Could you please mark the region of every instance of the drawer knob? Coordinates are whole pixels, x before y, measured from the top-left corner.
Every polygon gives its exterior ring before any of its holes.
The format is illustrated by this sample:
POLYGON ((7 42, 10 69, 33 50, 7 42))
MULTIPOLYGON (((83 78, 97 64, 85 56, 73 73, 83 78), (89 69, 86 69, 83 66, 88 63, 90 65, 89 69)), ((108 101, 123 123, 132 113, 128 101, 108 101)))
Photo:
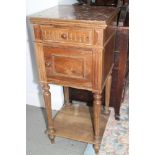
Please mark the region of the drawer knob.
POLYGON ((45 66, 48 67, 52 66, 51 65, 51 62, 45 62, 45 66))
POLYGON ((68 38, 67 37, 67 35, 63 33, 62 35, 61 33, 61 38, 64 39, 68 38))

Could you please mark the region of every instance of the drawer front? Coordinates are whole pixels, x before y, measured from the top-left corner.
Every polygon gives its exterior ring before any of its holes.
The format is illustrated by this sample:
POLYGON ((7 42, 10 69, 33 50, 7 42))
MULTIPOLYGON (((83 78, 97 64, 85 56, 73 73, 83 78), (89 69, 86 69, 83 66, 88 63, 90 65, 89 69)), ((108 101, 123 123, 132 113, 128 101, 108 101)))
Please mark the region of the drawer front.
POLYGON ((68 82, 72 83, 73 82, 75 86, 79 86, 81 85, 89 87, 93 86, 92 85, 92 51, 83 50, 75 49, 52 47, 48 46, 44 46, 44 51, 45 65, 47 78, 49 82, 53 82, 55 80, 59 80, 60 84, 62 82, 68 82))
POLYGON ((93 30, 88 28, 68 28, 52 26, 41 26, 42 36, 43 41, 46 42, 54 42, 71 43, 75 43, 79 44, 92 45, 93 43, 93 30))

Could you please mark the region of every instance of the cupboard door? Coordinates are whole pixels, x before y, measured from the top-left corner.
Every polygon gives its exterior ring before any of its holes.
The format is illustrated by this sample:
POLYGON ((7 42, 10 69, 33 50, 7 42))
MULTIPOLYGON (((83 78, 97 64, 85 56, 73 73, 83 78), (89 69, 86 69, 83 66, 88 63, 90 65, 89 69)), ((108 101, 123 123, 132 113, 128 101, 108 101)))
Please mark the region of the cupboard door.
POLYGON ((47 46, 44 46, 44 51, 45 65, 47 78, 49 82, 53 82, 57 83, 57 81, 64 83, 65 83, 68 85, 69 83, 73 83, 78 86, 86 86, 90 88, 92 85, 92 51, 90 50, 86 50, 74 48, 63 48, 47 46))

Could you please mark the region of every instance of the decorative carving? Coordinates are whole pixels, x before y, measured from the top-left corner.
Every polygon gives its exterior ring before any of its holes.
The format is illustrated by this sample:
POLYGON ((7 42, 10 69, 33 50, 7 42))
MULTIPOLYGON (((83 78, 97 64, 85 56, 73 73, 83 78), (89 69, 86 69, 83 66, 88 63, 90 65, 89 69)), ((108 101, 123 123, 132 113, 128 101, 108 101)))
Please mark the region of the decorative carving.
POLYGON ((78 30, 66 29, 55 28, 46 26, 42 26, 41 28, 42 30, 43 40, 46 41, 60 41, 80 43, 90 44, 91 45, 93 43, 92 38, 92 30, 86 29, 87 30, 82 29, 78 30))
POLYGON ((93 109, 94 123, 94 129, 95 135, 94 137, 95 141, 94 148, 96 152, 98 152, 100 147, 100 120, 101 112, 101 108, 102 100, 101 102, 102 96, 100 93, 95 93, 94 96, 93 109))
POLYGON ((45 64, 44 60, 43 51, 43 45, 41 43, 37 43, 36 41, 35 46, 35 54, 37 63, 39 76, 39 80, 42 82, 43 81, 47 81, 46 74, 45 65, 43 64, 45 64))
POLYGON ((76 80, 76 81, 79 80, 76 84, 74 81, 74 85, 79 86, 79 85, 82 86, 86 85, 87 87, 91 87, 92 85, 92 53, 94 53, 90 50, 85 50, 77 48, 72 49, 72 48, 53 47, 51 46, 44 46, 44 58, 46 63, 47 61, 46 68, 46 73, 48 81, 49 83, 51 79, 53 80, 58 78, 59 79, 59 83, 60 85, 60 81, 64 81, 66 84, 76 80), (48 62, 51 62, 51 64, 48 64, 48 62))
POLYGON ((35 38, 37 41, 41 41, 42 40, 42 36, 41 32, 40 25, 33 25, 34 32, 35 38))
POLYGON ((55 137, 54 133, 55 133, 54 129, 54 125, 52 117, 51 102, 51 95, 50 90, 49 92, 50 86, 48 84, 44 83, 45 84, 41 84, 43 90, 43 94, 44 98, 45 106, 47 117, 48 126, 47 133, 49 137, 50 138, 52 143, 54 142, 54 137, 55 137))

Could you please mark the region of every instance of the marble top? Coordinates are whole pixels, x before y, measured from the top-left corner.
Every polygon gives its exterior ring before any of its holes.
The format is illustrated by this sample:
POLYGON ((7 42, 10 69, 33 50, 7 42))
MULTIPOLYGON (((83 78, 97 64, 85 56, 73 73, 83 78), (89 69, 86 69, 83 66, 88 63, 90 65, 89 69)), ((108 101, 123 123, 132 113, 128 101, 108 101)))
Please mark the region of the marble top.
POLYGON ((32 19, 39 19, 58 20, 81 20, 79 21, 83 20, 88 22, 89 21, 106 21, 115 14, 116 14, 117 10, 117 9, 113 7, 95 6, 89 6, 83 5, 85 6, 77 5, 59 5, 54 7, 53 7, 35 14, 28 16, 32 19))

